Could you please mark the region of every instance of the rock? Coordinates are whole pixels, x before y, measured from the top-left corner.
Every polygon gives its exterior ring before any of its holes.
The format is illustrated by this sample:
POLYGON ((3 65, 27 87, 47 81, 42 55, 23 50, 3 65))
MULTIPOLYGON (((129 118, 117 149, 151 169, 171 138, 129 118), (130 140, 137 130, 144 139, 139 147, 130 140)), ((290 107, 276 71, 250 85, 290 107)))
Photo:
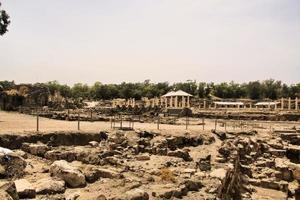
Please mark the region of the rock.
POLYGON ((91 147, 98 147, 99 145, 100 144, 96 141, 90 141, 89 144, 91 147))
POLYGON ((167 138, 166 139, 167 144, 166 142, 168 148, 174 151, 175 150, 178 148, 182 148, 192 146, 197 147, 195 146, 202 145, 203 143, 203 138, 199 136, 191 137, 188 135, 184 135, 186 136, 174 136, 167 138))
POLYGON ((296 197, 295 198, 295 199, 299 198, 298 199, 300 198, 296 196, 299 191, 300 186, 298 181, 296 180, 292 181, 294 182, 290 182, 288 186, 289 192, 291 195, 292 196, 296 197))
POLYGON ((26 168, 27 164, 25 160, 21 157, 15 154, 16 153, 6 154, 1 154, 0 152, 0 164, 5 170, 4 174, 2 175, 6 178, 18 178, 24 175, 24 169, 26 168))
POLYGON ((23 199, 30 198, 35 198, 36 194, 36 192, 31 183, 30 183, 25 179, 20 179, 15 181, 14 181, 19 198, 23 199))
POLYGON ((129 200, 148 200, 149 198, 149 197, 148 193, 140 189, 135 189, 133 190, 127 191, 125 194, 126 198, 124 199, 129 200))
POLYGON ((50 148, 46 145, 42 143, 32 144, 34 143, 23 143, 22 147, 20 148, 24 151, 29 153, 33 155, 40 156, 42 156, 42 158, 45 154, 50 148))
POLYGON ((188 180, 184 182, 184 184, 187 190, 190 191, 199 191, 199 189, 203 187, 203 185, 200 181, 194 180, 188 180))
POLYGON ((63 180, 57 179, 47 178, 46 178, 38 180, 35 184, 34 182, 33 186, 35 189, 37 194, 51 194, 64 193, 65 191, 65 183, 63 180))
POLYGON ((292 181, 293 177, 293 172, 289 169, 288 164, 289 163, 285 162, 285 160, 280 158, 276 158, 275 161, 275 169, 279 171, 279 172, 278 176, 276 176, 277 178, 287 181, 292 181))
POLYGON ((63 160, 58 160, 60 161, 55 161, 50 167, 50 171, 51 175, 62 179, 63 180, 67 183, 67 185, 73 188, 78 187, 82 187, 86 185, 85 177, 81 171, 80 171, 75 167, 71 166, 68 162, 63 160))
POLYGON ((226 139, 227 137, 225 132, 217 132, 216 130, 212 130, 213 133, 216 134, 219 139, 222 140, 222 141, 226 139))
POLYGON ((221 180, 223 180, 226 176, 227 171, 223 168, 221 168, 213 170, 210 174, 211 177, 217 178, 221 180))
POLYGON ((300 145, 289 145, 286 149, 286 154, 287 158, 289 158, 292 162, 296 163, 300 163, 300 145))
POLYGON ((188 152, 180 150, 175 150, 177 151, 172 151, 168 152, 168 154, 166 155, 170 156, 182 158, 184 161, 191 161, 193 160, 189 154, 188 152))
POLYGON ((207 171, 211 170, 211 155, 207 155, 206 157, 202 158, 200 158, 199 163, 198 161, 197 165, 201 171, 207 171))
POLYGON ((260 182, 260 186, 266 188, 278 190, 285 192, 289 191, 288 190, 288 183, 284 181, 282 181, 278 182, 267 179, 262 179, 260 182))
POLYGON ((89 166, 84 169, 84 173, 87 182, 92 183, 100 179, 101 178, 121 178, 122 176, 122 175, 118 173, 108 169, 98 168, 94 166, 89 166))
POLYGON ((96 200, 106 200, 108 199, 104 196, 106 195, 100 194, 102 195, 97 196, 96 200))
POLYGON ((98 168, 97 170, 99 174, 99 177, 104 178, 112 178, 110 179, 116 178, 120 178, 121 176, 120 174, 114 171, 108 169, 98 168))
POLYGON ((80 197, 80 193, 78 192, 73 192, 67 196, 66 199, 67 200, 75 200, 79 198, 80 197))
POLYGON ((136 156, 136 160, 141 161, 143 161, 150 160, 150 156, 147 154, 143 154, 145 155, 140 155, 136 156))
POLYGON ((0 153, 5 155, 10 154, 14 153, 13 152, 13 151, 7 148, 0 147, 0 153))
POLYGON ((151 132, 145 131, 140 131, 142 132, 138 132, 139 137, 142 138, 148 138, 153 139, 156 135, 156 134, 151 132))
POLYGON ((0 199, 3 200, 14 200, 12 198, 8 193, 4 191, 0 191, 0 199))
POLYGON ((293 178, 299 181, 300 181, 300 164, 298 164, 290 163, 288 166, 290 170, 291 170, 293 174, 293 178))
POLYGON ((123 154, 119 151, 115 150, 106 150, 108 151, 104 151, 104 152, 100 154, 100 158, 104 158, 109 157, 116 155, 121 155, 123 154))
POLYGON ((274 149, 270 148, 269 151, 270 154, 275 156, 278 157, 284 157, 286 154, 286 150, 282 149, 274 149))
POLYGON ((6 181, 0 181, 0 194, 1 200, 3 199, 4 200, 19 200, 18 193, 17 195, 16 187, 14 182, 6 181))
POLYGON ((100 131, 100 136, 101 140, 107 140, 108 138, 108 133, 104 131, 100 131))
POLYGON ((19 156, 25 159, 29 158, 28 157, 27 153, 21 150, 14 150, 14 153, 19 156))

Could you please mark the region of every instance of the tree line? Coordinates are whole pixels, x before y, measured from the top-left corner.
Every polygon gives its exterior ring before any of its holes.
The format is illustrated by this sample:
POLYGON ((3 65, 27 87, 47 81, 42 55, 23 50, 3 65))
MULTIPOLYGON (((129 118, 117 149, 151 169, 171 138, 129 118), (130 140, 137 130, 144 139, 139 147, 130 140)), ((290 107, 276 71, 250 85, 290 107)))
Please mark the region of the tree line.
MULTIPOLYGON (((262 99, 277 99, 283 97, 292 97, 290 98, 300 97, 300 83, 290 85, 271 79, 261 81, 253 81, 246 83, 225 82, 219 83, 210 83, 191 81, 182 82, 171 84, 167 82, 152 83, 149 79, 143 82, 129 83, 124 82, 120 84, 104 84, 100 82, 97 82, 90 86, 86 84, 77 83, 72 86, 61 84, 57 81, 52 81, 44 83, 38 83, 34 84, 48 88, 51 95, 59 94, 64 97, 77 99, 80 98, 94 100, 102 99, 107 100, 117 98, 134 98, 138 100, 144 97, 152 98, 153 97, 158 97, 172 90, 182 90, 195 96, 201 98, 215 98, 213 97, 234 99, 241 98, 248 98, 257 100, 262 99)), ((0 89, 5 90, 15 88, 16 84, 12 81, 0 81, 0 89)))

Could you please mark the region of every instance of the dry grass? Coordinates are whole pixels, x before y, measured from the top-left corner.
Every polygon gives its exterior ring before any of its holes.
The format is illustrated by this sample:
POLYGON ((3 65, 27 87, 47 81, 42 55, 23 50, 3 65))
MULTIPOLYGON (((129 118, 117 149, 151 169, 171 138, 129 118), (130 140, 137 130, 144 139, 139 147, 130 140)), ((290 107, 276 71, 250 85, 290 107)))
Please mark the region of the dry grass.
POLYGON ((168 168, 164 168, 160 170, 160 177, 162 181, 171 182, 175 183, 176 181, 174 173, 169 169, 168 168))

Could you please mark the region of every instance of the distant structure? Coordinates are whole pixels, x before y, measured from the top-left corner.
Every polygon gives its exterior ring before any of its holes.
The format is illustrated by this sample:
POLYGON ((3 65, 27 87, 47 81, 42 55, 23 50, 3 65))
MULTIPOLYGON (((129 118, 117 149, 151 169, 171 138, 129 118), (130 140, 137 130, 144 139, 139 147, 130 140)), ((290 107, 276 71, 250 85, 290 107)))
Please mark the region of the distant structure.
POLYGON ((179 91, 173 91, 169 92, 166 94, 162 96, 162 100, 163 98, 165 108, 189 108, 190 106, 190 99, 193 95, 187 93, 181 90, 177 90, 179 91))
POLYGON ((242 107, 244 107, 244 103, 242 102, 214 102, 214 106, 215 110, 217 108, 221 108, 219 107, 224 108, 238 108, 238 109, 242 107))

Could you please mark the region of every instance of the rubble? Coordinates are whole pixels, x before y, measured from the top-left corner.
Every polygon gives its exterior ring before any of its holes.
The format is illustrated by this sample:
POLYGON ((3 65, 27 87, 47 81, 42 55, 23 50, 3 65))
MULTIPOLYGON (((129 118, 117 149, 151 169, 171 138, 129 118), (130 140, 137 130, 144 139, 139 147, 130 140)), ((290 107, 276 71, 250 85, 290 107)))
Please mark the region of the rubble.
POLYGON ((0 152, 0 169, 2 169, 0 173, 4 178, 18 178, 23 176, 25 168, 27 165, 26 161, 21 157, 15 154, 16 153, 5 154, 1 154, 0 152))
POLYGON ((19 198, 24 199, 28 199, 35 198, 36 194, 36 192, 31 183, 30 183, 25 179, 20 179, 15 181, 14 181, 19 198))
POLYGON ((35 187, 36 193, 36 194, 40 194, 44 195, 46 194, 51 195, 59 193, 64 193, 65 191, 65 183, 64 181, 60 179, 50 178, 42 178, 44 179, 37 180, 37 182, 33 184, 34 189, 35 187))
POLYGON ((16 188, 15 183, 11 181, 2 181, 1 179, 0 184, 0 195, 1 199, 6 200, 19 200, 19 198, 16 188))
MULTIPOLYGON (((125 199, 173 199, 177 198, 188 199, 248 199, 263 198, 264 195, 262 191, 273 192, 281 197, 294 198, 299 197, 300 168, 299 163, 300 148, 287 136, 283 137, 264 132, 246 131, 225 133, 226 137, 221 137, 208 131, 204 132, 182 131, 182 133, 171 134, 167 131, 160 131, 156 132, 140 130, 136 131, 124 131, 117 130, 109 132, 100 132, 97 137, 87 134, 87 138, 65 135, 51 135, 48 142, 43 137, 34 135, 26 137, 26 142, 14 147, 20 147, 6 154, 0 153, 0 174, 9 186, 10 190, 0 190, 0 196, 3 200, 12 194, 17 198, 58 199, 125 199), (67 141, 59 141, 57 146, 54 142, 67 137, 67 141), (15 187, 15 192, 8 193, 7 191, 12 191, 15 187)), ((1 140, 5 144, 9 144, 13 141, 1 140)))
POLYGON ((60 178, 66 182, 68 186, 75 188, 76 187, 82 187, 86 185, 85 176, 75 167, 71 166, 68 162, 63 160, 58 160, 60 161, 55 161, 50 167, 50 171, 51 175, 56 177, 60 178))

